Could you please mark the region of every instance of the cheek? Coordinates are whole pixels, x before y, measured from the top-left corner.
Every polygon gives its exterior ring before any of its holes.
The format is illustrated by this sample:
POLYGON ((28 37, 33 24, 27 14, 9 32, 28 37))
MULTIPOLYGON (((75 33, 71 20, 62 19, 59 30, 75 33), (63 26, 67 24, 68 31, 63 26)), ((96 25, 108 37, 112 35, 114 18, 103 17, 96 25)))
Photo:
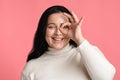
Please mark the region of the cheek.
POLYGON ((54 31, 52 30, 47 29, 46 32, 46 37, 49 36, 49 37, 53 35, 54 33, 54 31))
POLYGON ((51 37, 54 33, 54 31, 46 29, 48 30, 46 30, 46 34, 45 38, 48 44, 49 44, 50 41, 51 43, 51 37))

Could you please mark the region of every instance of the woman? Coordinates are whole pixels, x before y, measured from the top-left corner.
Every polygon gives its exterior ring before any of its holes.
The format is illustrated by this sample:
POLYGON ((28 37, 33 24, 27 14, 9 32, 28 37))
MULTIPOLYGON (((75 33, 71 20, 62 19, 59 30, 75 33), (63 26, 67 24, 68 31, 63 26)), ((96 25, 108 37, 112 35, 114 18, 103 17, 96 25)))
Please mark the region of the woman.
POLYGON ((71 12, 68 10, 63 6, 53 6, 49 8, 42 14, 42 15, 39 22, 37 30, 35 35, 33 47, 28 57, 26 66, 25 67, 22 74, 21 80, 112 80, 114 76, 115 72, 115 69, 113 65, 109 63, 109 62, 104 56, 102 52, 96 47, 92 45, 86 40, 82 34, 81 29, 81 27, 84 17, 81 17, 80 21, 75 14, 76 13, 71 12))

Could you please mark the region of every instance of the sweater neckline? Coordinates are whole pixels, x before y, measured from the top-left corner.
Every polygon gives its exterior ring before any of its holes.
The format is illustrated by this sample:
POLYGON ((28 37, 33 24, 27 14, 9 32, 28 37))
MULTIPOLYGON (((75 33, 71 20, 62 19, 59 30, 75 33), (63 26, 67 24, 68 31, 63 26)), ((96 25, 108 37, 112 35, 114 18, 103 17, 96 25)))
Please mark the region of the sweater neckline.
POLYGON ((48 51, 46 53, 50 55, 58 55, 67 54, 70 49, 71 51, 72 47, 70 44, 67 44, 65 47, 59 50, 53 49, 55 48, 48 47, 48 51))

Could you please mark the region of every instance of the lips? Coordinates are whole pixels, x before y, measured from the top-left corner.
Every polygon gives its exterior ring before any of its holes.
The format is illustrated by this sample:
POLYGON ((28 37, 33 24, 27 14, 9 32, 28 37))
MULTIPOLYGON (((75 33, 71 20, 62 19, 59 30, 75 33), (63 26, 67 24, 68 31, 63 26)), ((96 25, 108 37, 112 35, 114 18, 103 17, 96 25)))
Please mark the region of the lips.
POLYGON ((57 41, 61 41, 65 38, 56 37, 52 37, 53 40, 57 41))

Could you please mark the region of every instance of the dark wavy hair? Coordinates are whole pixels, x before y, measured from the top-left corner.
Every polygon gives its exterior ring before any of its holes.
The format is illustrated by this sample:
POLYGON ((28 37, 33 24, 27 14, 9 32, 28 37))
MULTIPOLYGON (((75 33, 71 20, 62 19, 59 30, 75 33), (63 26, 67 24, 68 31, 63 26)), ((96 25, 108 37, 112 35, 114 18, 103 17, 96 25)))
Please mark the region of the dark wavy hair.
MULTIPOLYGON (((27 62, 31 60, 32 59, 38 58, 39 57, 45 53, 47 50, 48 52, 48 46, 49 46, 46 41, 45 39, 46 31, 47 24, 48 18, 51 14, 62 12, 64 12, 68 14, 72 15, 68 9, 63 6, 56 5, 51 7, 50 7, 47 9, 45 11, 42 15, 39 21, 38 25, 34 38, 33 46, 27 58, 27 62)), ((71 39, 69 43, 71 44, 69 45, 74 45, 72 46, 77 47, 77 44, 72 40, 71 39)))

